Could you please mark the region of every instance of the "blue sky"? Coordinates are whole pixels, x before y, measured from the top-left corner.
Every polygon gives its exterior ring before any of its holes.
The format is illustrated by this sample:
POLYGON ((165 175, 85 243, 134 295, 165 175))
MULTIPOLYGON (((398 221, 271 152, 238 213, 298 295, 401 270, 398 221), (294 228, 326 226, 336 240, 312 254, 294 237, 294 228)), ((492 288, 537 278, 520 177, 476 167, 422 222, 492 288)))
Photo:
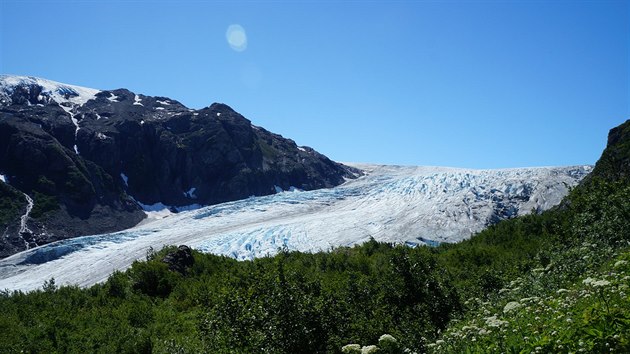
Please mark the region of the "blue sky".
POLYGON ((594 163, 603 151, 608 130, 630 118, 630 1, 256 1, 58 1, 0 0, 0 73, 27 75, 101 89, 127 88, 138 93, 170 97, 196 109, 221 101, 261 126, 312 147, 338 161, 487 168, 584 164, 594 163), (233 49, 226 40, 227 27, 236 24, 245 29, 247 44, 233 49))

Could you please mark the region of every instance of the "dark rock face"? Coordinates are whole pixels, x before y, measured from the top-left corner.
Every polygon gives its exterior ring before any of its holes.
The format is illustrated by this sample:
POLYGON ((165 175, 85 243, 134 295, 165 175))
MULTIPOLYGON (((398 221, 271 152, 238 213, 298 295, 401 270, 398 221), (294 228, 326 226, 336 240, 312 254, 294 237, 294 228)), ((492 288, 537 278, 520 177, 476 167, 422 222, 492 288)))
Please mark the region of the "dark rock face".
POLYGON ((0 226, 6 235, 0 242, 0 256, 6 256, 26 248, 57 240, 80 235, 100 233, 131 227, 144 218, 144 214, 133 200, 126 195, 121 187, 95 163, 84 159, 62 143, 72 146, 73 125, 68 135, 63 123, 59 125, 49 122, 57 117, 58 111, 55 107, 43 108, 18 109, 14 107, 0 107, 0 170, 7 178, 11 188, 20 192, 21 206, 19 213, 23 216, 26 212, 27 203, 21 194, 25 193, 33 199, 33 208, 26 221, 30 233, 20 235, 18 231, 19 219, 7 220, 0 226))
POLYGON ((259 195, 274 194, 278 188, 286 190, 292 187, 307 190, 336 186, 359 172, 334 162, 308 147, 299 147, 292 141, 258 127, 226 105, 217 103, 199 110, 192 110, 169 98, 137 95, 127 90, 97 91, 60 84, 40 79, 0 76, 0 175, 5 175, 12 194, 0 189, 0 229, 7 237, 0 239, 0 257, 4 257, 26 248, 65 238, 116 231, 133 226, 145 217, 137 202, 144 204, 162 203, 174 207, 194 204, 207 205, 259 195), (32 210, 26 219, 30 233, 28 241, 14 231, 20 228, 20 220, 15 218, 16 209, 23 216, 29 203, 24 200, 11 203, 11 208, 1 203, 16 193, 24 193, 33 199, 32 210))
POLYGON ((79 131, 77 143, 81 155, 101 166, 112 176, 127 178, 127 192, 144 204, 163 203, 167 205, 212 204, 244 198, 253 195, 265 195, 275 193, 275 186, 286 189, 292 186, 307 190, 338 185, 350 174, 348 169, 307 148, 299 149, 294 142, 254 126, 246 119, 226 105, 218 104, 196 111, 190 111, 174 101, 166 105, 156 104, 155 101, 165 101, 142 96, 141 101, 147 108, 133 107, 133 94, 117 90, 117 97, 126 97, 123 102, 128 107, 118 107, 119 111, 112 109, 107 114, 107 119, 96 119, 89 113, 98 102, 88 102, 79 112, 83 128, 79 131))
POLYGON ((592 174, 582 183, 585 183, 592 178, 597 176, 611 181, 624 180, 630 179, 630 119, 609 131, 607 146, 597 163, 592 174))
POLYGON ((177 250, 166 255, 161 261, 168 264, 170 270, 184 274, 186 273, 186 269, 190 267, 194 264, 194 260, 191 248, 185 245, 180 245, 177 250))

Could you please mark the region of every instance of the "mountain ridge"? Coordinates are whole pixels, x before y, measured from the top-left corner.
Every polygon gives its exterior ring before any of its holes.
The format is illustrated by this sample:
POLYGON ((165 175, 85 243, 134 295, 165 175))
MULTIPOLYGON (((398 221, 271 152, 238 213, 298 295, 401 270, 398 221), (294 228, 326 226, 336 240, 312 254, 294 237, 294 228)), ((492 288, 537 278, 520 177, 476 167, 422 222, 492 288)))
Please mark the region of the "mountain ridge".
POLYGON ((5 236, 0 243, 0 257, 28 248, 65 238, 122 230, 137 224, 145 216, 140 206, 159 204, 180 207, 192 204, 209 205, 256 195, 265 195, 293 187, 307 190, 337 185, 359 175, 358 171, 334 162, 309 147, 298 147, 295 142, 256 126, 225 104, 214 104, 199 110, 189 109, 174 99, 136 94, 126 89, 95 90, 33 77, 2 75, 0 79, 0 174, 5 182, 0 204, 0 228, 5 236), (21 215, 29 225, 28 233, 17 221, 21 215), (13 197, 18 191, 25 194, 21 203, 13 197))

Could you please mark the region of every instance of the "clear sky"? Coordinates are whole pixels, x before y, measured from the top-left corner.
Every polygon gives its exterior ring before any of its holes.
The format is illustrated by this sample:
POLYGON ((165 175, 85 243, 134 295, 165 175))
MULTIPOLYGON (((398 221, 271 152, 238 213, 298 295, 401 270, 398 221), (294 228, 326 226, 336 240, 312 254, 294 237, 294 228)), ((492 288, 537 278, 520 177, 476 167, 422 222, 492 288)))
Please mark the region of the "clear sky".
POLYGON ((35 76, 98 89, 126 88, 139 93, 173 98, 194 109, 216 102, 226 103, 256 124, 312 147, 338 161, 485 168, 586 164, 595 163, 605 145, 608 130, 630 118, 630 1, 228 1, 108 1, 0 0, 0 73, 35 76))

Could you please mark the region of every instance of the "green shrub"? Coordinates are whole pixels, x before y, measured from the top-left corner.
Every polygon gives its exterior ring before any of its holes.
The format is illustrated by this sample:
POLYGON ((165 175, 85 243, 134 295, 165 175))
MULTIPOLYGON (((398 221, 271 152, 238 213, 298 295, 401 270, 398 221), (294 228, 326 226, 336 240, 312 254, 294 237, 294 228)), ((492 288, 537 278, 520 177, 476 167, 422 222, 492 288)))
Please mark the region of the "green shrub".
POLYGON ((170 271, 165 263, 155 260, 151 261, 143 262, 135 262, 130 272, 130 276, 132 283, 132 288, 136 291, 149 296, 167 297, 171 292, 177 283, 179 275, 177 273, 170 271))
POLYGON ((26 206, 26 201, 22 193, 5 183, 0 182, 0 226, 6 227, 10 223, 18 219, 26 206))
POLYGON ((34 203, 33 208, 31 211, 30 217, 36 219, 44 217, 48 213, 60 209, 59 203, 57 197, 44 194, 37 191, 33 191, 32 195, 33 203, 34 203))

